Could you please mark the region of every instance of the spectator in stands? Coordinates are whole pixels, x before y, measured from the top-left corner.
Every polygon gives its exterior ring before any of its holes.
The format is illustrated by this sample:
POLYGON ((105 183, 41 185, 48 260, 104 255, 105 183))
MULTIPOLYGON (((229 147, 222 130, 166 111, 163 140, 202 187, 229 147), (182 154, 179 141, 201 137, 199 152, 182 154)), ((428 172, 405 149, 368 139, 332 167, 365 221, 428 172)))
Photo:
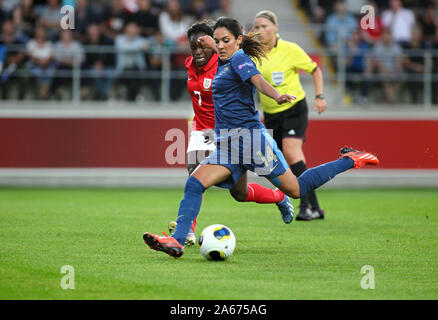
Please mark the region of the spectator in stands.
POLYGON ((438 12, 435 12, 434 6, 429 6, 423 16, 420 20, 420 25, 421 25, 424 37, 424 41, 427 48, 436 48, 438 45, 438 15, 437 17, 438 12))
POLYGON ((359 16, 362 8, 364 6, 367 4, 367 0, 345 0, 346 2, 346 7, 348 12, 356 16, 359 16))
POLYGON ((20 0, 2 0, 0 1, 1 9, 2 9, 6 12, 9 17, 10 17, 11 14, 16 6, 18 6, 20 2, 20 0))
POLYGON ((94 100, 104 100, 108 99, 109 91, 114 80, 113 74, 114 72, 114 53, 105 51, 114 45, 114 41, 109 37, 106 36, 101 33, 98 24, 92 24, 88 26, 87 35, 87 39, 84 43, 85 46, 89 46, 85 57, 84 70, 86 74, 83 87, 82 94, 86 99, 89 95, 88 87, 90 86, 89 79, 93 80, 94 90, 94 100))
POLYGON ((423 75, 425 71, 425 62, 424 55, 421 51, 425 49, 423 41, 423 35, 421 29, 417 28, 414 28, 412 36, 412 40, 407 49, 414 50, 405 56, 403 63, 404 69, 409 75, 409 80, 413 80, 406 83, 411 96, 412 103, 420 103, 422 99, 423 95, 423 75))
MULTIPOLYGON (((311 23, 318 25, 322 25, 325 23, 326 17, 326 12, 322 6, 316 5, 315 7, 310 9, 312 10, 310 15, 311 19, 311 23)), ((314 28, 313 33, 314 31, 315 37, 322 43, 326 42, 325 41, 325 33, 323 29, 324 28, 314 28)))
POLYGON ((25 42, 15 36, 14 25, 11 20, 6 20, 2 25, 2 36, 0 40, 0 75, 1 99, 7 100, 9 96, 12 82, 16 80, 19 84, 17 87, 19 100, 21 100, 25 97, 26 88, 23 84, 23 77, 16 77, 16 70, 22 68, 26 58, 24 51, 25 42), (11 51, 9 46, 15 46, 11 51))
POLYGON ((383 10, 387 8, 388 8, 389 4, 389 1, 391 0, 374 0, 376 4, 379 9, 379 10, 383 10))
POLYGON ((116 37, 115 44, 117 52, 117 56, 116 75, 122 78, 123 83, 127 86, 127 97, 128 101, 132 102, 136 101, 138 95, 141 87, 141 81, 138 77, 142 71, 145 71, 147 66, 144 52, 149 48, 149 44, 147 40, 140 36, 140 29, 135 22, 129 22, 125 27, 123 34, 116 37))
POLYGON ((19 33, 28 38, 33 38, 34 34, 35 24, 36 26, 37 17, 34 6, 33 0, 23 0, 20 5, 15 8, 13 12, 13 19, 15 27, 19 33))
POLYGON ((159 19, 159 26, 162 33, 165 38, 171 39, 178 44, 182 40, 183 42, 180 47, 185 47, 188 43, 186 32, 188 28, 192 23, 194 19, 189 16, 185 15, 180 6, 179 0, 168 0, 165 10, 160 14, 159 19))
POLYGON ((178 0, 181 10, 186 14, 190 14, 191 8, 191 4, 193 0, 178 0))
POLYGON ((128 15, 123 6, 122 0, 111 0, 111 3, 106 6, 103 12, 101 25, 104 33, 108 36, 112 37, 114 39, 123 32, 123 29, 127 19, 128 15))
POLYGON ((191 1, 190 11, 190 15, 194 17, 197 21, 201 21, 209 18, 209 14, 207 5, 205 1, 206 0, 195 0, 191 1))
POLYGON ((27 44, 27 49, 26 49, 29 59, 27 67, 32 75, 36 78, 38 89, 38 98, 44 100, 49 99, 49 90, 52 83, 55 72, 54 57, 54 50, 51 42, 47 40, 45 28, 40 26, 35 29, 35 39, 30 40, 27 44))
POLYGON ((212 12, 211 17, 212 19, 216 20, 220 17, 224 16, 226 17, 230 17, 231 15, 231 0, 219 0, 219 8, 218 8, 212 12))
POLYGON ((132 21, 136 23, 140 28, 141 36, 146 37, 150 37, 155 35, 159 32, 159 10, 156 8, 151 6, 151 0, 139 0, 138 2, 139 10, 131 15, 127 17, 128 21, 132 21))
POLYGON ((376 44, 373 51, 369 66, 366 72, 367 77, 370 77, 372 73, 376 72, 378 74, 384 76, 384 83, 383 87, 384 91, 384 98, 386 103, 390 103, 395 102, 395 98, 401 84, 396 81, 400 75, 402 70, 402 50, 400 46, 392 40, 391 30, 385 29, 382 37, 382 41, 376 44))
POLYGON ((162 10, 164 9, 167 2, 167 0, 152 0, 152 6, 155 7, 160 8, 158 9, 162 10))
POLYGON ((174 44, 172 40, 164 37, 161 33, 159 33, 151 38, 150 47, 150 54, 148 55, 149 61, 148 59, 149 64, 148 69, 153 72, 150 73, 153 74, 153 78, 148 79, 149 85, 152 91, 154 100, 159 101, 161 98, 161 80, 162 58, 162 50, 173 50, 174 44))
POLYGON ((318 7, 322 9, 320 6, 319 1, 317 1, 299 0, 299 7, 305 10, 306 15, 308 16, 312 16, 315 9, 318 7))
POLYGON ((355 30, 352 34, 348 42, 345 50, 347 78, 346 85, 348 90, 353 96, 355 101, 359 101, 361 103, 366 103, 368 100, 368 83, 363 81, 363 76, 367 68, 367 64, 368 56, 370 52, 370 48, 367 42, 364 41, 359 30, 355 30), (359 94, 357 99, 356 89, 359 89, 359 94))
MULTIPOLYGON (((7 20, 7 13, 3 10, 1 6, 0 7, 0 24, 2 25, 4 22, 5 21, 7 20)), ((0 0, 0 4, 1 4, 1 0, 0 0)))
POLYGON ((159 21, 160 29, 165 39, 171 39, 174 43, 174 47, 177 51, 177 53, 173 54, 171 59, 172 63, 172 76, 170 88, 170 96, 172 100, 178 100, 182 94, 184 90, 186 79, 181 77, 174 72, 185 71, 185 60, 188 55, 187 50, 189 44, 186 32, 193 22, 193 18, 184 14, 178 0, 169 0, 166 6, 166 10, 161 13, 159 17, 159 21))
POLYGON ((72 31, 68 29, 61 32, 60 40, 56 43, 55 48, 55 54, 54 54, 56 69, 56 80, 54 83, 53 90, 56 98, 61 99, 63 95, 63 86, 68 83, 72 78, 72 74, 73 68, 80 68, 83 62, 85 57, 83 47, 79 42, 74 40, 72 31))
POLYGON ((146 38, 150 41, 150 48, 155 52, 146 52, 146 61, 148 66, 148 70, 153 72, 147 73, 153 77, 147 79, 148 84, 151 89, 153 95, 153 99, 157 101, 160 99, 160 89, 161 85, 160 81, 161 77, 161 52, 156 52, 158 47, 164 40, 159 28, 159 9, 152 6, 151 0, 139 0, 138 2, 139 10, 135 13, 128 17, 129 21, 135 21, 140 28, 141 37, 142 36, 146 38))
POLYGON ((208 8, 208 11, 211 13, 216 10, 220 9, 221 5, 221 0, 205 0, 206 3, 208 8))
POLYGON ((325 43, 331 62, 335 69, 339 68, 338 67, 338 55, 340 51, 345 47, 346 43, 350 37, 352 32, 358 28, 358 22, 356 18, 352 15, 347 12, 344 0, 337 0, 334 6, 335 12, 328 17, 326 22, 324 26, 324 35, 325 43))
POLYGON ((60 22, 62 17, 61 12, 61 8, 59 4, 59 0, 47 0, 47 5, 44 6, 39 17, 38 23, 46 29, 46 33, 47 37, 50 41, 55 41, 59 38, 60 26, 60 22))
POLYGON ((432 5, 434 6, 435 10, 435 16, 437 16, 438 18, 438 0, 433 0, 433 4, 432 5))
POLYGON ((402 4, 401 0, 390 0, 390 9, 384 11, 382 17, 382 21, 384 28, 390 29, 393 40, 401 46, 403 47, 408 46, 412 38, 412 31, 414 27, 416 22, 414 13, 409 9, 404 8, 402 4))
MULTIPOLYGON (((332 49, 336 49, 340 43, 338 41, 347 41, 350 37, 351 33, 358 28, 358 23, 355 17, 351 14, 347 12, 346 6, 344 0, 338 0, 335 4, 335 12, 328 17, 325 25, 326 29, 325 40, 328 47, 332 49)), ((341 42, 342 48, 343 46, 341 42)))
POLYGON ((89 4, 88 0, 76 0, 75 13, 75 28, 74 30, 76 39, 77 39, 81 42, 85 41, 87 37, 87 32, 89 24, 99 23, 101 18, 100 13, 96 10, 89 4))
MULTIPOLYGON (((373 7, 374 9, 374 27, 372 28, 367 26, 367 28, 363 28, 362 23, 359 24, 363 39, 368 43, 371 45, 373 45, 380 41, 384 30, 382 21, 381 17, 379 13, 379 9, 376 4, 375 2, 369 2, 368 5, 373 7)), ((363 17, 362 15, 361 20, 363 17)))

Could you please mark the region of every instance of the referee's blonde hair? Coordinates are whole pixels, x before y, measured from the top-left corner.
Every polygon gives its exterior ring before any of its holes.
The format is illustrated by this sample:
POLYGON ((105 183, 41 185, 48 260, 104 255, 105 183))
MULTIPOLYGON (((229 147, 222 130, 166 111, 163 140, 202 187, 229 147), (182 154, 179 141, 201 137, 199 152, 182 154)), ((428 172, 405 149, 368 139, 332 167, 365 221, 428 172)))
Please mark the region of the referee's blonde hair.
POLYGON ((256 14, 256 19, 259 18, 264 18, 272 22, 273 24, 278 26, 278 19, 276 15, 276 14, 269 10, 263 10, 256 14))
MULTIPOLYGON (((268 20, 272 22, 274 25, 278 27, 278 19, 277 15, 273 12, 269 10, 263 10, 256 14, 255 19, 259 18, 263 18, 268 20)), ((280 37, 280 36, 277 31, 276 36, 278 40, 280 37)))

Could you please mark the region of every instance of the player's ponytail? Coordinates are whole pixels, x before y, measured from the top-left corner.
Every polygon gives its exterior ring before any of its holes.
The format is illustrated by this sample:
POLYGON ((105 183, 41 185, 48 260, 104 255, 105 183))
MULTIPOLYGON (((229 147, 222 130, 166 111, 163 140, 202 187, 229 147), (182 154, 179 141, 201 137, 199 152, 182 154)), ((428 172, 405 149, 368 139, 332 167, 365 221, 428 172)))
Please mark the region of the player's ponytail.
POLYGON ((240 47, 246 54, 252 58, 256 59, 261 65, 262 58, 266 58, 266 46, 264 45, 257 39, 258 33, 250 32, 244 35, 242 26, 236 19, 224 17, 220 17, 216 22, 213 29, 216 30, 217 28, 224 27, 232 33, 236 39, 242 34, 242 42, 240 47))
POLYGON ((258 64, 262 64, 262 58, 266 58, 266 46, 256 39, 259 33, 251 32, 248 33, 243 35, 243 40, 241 46, 241 47, 246 54, 251 57, 255 59, 260 63, 258 64))

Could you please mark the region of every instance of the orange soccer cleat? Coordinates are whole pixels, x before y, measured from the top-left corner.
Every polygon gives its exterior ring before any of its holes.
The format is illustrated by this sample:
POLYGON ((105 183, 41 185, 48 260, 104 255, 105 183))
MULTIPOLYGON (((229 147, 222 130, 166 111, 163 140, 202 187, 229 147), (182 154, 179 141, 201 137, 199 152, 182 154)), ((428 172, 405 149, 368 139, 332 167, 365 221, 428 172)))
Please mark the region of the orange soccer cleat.
POLYGON ((378 158, 374 155, 370 153, 362 151, 355 150, 351 148, 347 147, 343 147, 340 151, 339 156, 341 158, 348 157, 354 161, 354 167, 356 168, 360 168, 368 164, 369 165, 376 165, 380 164, 378 158))
POLYGON ((175 258, 178 258, 182 256, 184 251, 184 247, 175 239, 172 237, 155 235, 150 233, 144 233, 143 238, 144 242, 152 249, 157 251, 161 251, 175 258))

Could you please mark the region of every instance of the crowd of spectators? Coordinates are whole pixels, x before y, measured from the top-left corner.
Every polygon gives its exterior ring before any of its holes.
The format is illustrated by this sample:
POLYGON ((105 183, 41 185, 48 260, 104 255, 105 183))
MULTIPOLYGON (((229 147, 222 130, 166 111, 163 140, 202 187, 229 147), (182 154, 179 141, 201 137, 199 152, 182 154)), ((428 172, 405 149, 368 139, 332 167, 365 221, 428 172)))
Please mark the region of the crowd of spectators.
MULTIPOLYGON (((193 22, 205 19, 213 19, 230 14, 231 0, 13 0, 0 0, 0 99, 61 99, 70 93, 73 70, 80 69, 80 92, 82 99, 105 100, 112 98, 133 101, 145 99, 161 100, 161 79, 163 62, 161 52, 165 47, 173 53, 169 60, 171 68, 169 94, 172 101, 180 99, 184 91, 184 61, 187 55, 188 43, 186 31, 193 22), (72 5, 75 9, 74 30, 62 30, 60 22, 63 16, 61 8, 66 5, 72 5)), ((324 46, 335 70, 345 68, 347 96, 357 102, 366 102, 374 96, 388 103, 399 102, 401 93, 409 93, 409 103, 423 103, 424 71, 432 72, 432 103, 438 103, 438 17, 438 0, 376 0, 371 2, 364 0, 299 0, 300 4, 313 24, 323 26, 315 30, 320 41, 324 46), (372 28, 365 12, 360 12, 366 6, 373 6, 375 14, 372 28), (425 50, 435 50, 430 66, 424 54, 425 50), (340 52, 345 59, 338 59, 340 52)))
POLYGON ((167 47, 173 53, 170 60, 171 66, 170 99, 179 100, 183 92, 185 79, 179 76, 184 68, 184 61, 188 54, 188 41, 186 34, 188 27, 196 21, 204 19, 213 19, 229 13, 231 0, 42 0, 0 0, 0 73, 1 99, 61 99, 70 91, 73 69, 80 66, 80 79, 81 95, 83 99, 106 100, 112 95, 117 99, 136 101, 141 98, 160 100, 162 58, 161 50, 167 47), (61 28, 62 13, 60 8, 68 4, 75 8, 74 26, 73 30, 61 28), (34 92, 26 88, 35 88, 34 92), (150 93, 150 97, 143 96, 150 93))
MULTIPOLYGON (((332 65, 338 70, 343 67, 347 73, 346 84, 348 96, 357 101, 366 103, 373 94, 380 93, 381 99, 387 103, 399 102, 403 92, 409 92, 408 102, 415 103, 423 103, 424 77, 427 66, 432 74, 438 74, 438 60, 435 55, 431 54, 431 64, 427 65, 424 53, 428 51, 437 53, 438 47, 438 0, 376 0, 371 2, 363 0, 340 0, 336 1, 322 0, 306 1, 302 0, 300 4, 310 18, 311 22, 324 27, 317 30, 317 36, 331 58, 332 65), (346 60, 337 58, 341 52, 346 60), (374 20, 370 21, 370 13, 374 13, 374 20), (339 61, 344 61, 342 65, 338 66, 339 61)), ((438 82, 436 78, 432 83, 431 99, 433 104, 438 104, 438 82)))

